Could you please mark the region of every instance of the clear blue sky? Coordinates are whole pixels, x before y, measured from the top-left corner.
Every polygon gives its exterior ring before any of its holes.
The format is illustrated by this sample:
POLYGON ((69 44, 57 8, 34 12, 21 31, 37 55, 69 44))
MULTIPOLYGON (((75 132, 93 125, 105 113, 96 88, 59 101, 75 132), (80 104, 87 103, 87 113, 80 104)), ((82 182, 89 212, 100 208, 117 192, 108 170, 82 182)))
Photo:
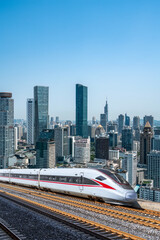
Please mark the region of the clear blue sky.
POLYGON ((40 0, 0 0, 0 91, 11 91, 15 100, 15 118, 25 118, 26 112, 26 99, 33 96, 33 87, 36 85, 49 86, 50 100, 50 116, 58 116, 62 119, 75 119, 75 84, 80 83, 88 86, 88 101, 89 105, 88 110, 89 119, 94 116, 99 119, 99 114, 103 112, 106 96, 109 103, 109 119, 116 119, 119 114, 127 112, 132 117, 138 114, 141 118, 145 115, 152 114, 158 121, 160 117, 160 0, 40 0))

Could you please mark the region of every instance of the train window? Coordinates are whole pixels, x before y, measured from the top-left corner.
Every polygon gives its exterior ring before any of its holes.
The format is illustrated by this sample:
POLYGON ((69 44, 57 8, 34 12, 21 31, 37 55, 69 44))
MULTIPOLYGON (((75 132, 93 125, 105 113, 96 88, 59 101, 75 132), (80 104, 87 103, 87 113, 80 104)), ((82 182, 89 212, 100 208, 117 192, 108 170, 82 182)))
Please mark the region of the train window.
POLYGON ((56 176, 52 176, 52 180, 54 181, 58 180, 56 178, 56 176))
POLYGON ((110 171, 106 169, 99 169, 99 171, 107 175, 112 178, 112 179, 118 183, 122 184, 129 185, 129 184, 123 177, 116 173, 110 171))
POLYGON ((71 183, 73 182, 72 177, 68 177, 68 182, 71 183))
POLYGON ((75 179, 76 184, 77 183, 79 183, 79 178, 77 176, 75 179))
POLYGON ((73 183, 79 183, 79 178, 77 177, 73 177, 72 180, 73 183))
POLYGON ((123 177, 116 173, 114 174, 117 179, 117 182, 124 184, 127 184, 128 183, 123 177))
POLYGON ((67 177, 59 177, 59 181, 64 182, 68 181, 67 180, 67 177))
POLYGON ((96 179, 101 181, 106 180, 106 178, 102 176, 98 176, 97 178, 96 176, 96 179))
POLYGON ((83 183, 89 185, 87 184, 92 185, 99 185, 99 184, 92 180, 88 178, 83 177, 85 178, 83 178, 83 183))

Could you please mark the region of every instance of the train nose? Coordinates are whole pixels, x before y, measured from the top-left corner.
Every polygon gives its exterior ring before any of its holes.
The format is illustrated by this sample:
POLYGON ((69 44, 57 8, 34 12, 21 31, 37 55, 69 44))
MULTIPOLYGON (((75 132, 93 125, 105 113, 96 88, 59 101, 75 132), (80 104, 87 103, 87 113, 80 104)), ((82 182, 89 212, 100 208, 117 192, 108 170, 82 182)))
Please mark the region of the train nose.
POLYGON ((136 201, 137 200, 137 196, 136 192, 127 192, 125 196, 125 199, 128 201, 130 201, 133 200, 131 201, 135 200, 136 201))

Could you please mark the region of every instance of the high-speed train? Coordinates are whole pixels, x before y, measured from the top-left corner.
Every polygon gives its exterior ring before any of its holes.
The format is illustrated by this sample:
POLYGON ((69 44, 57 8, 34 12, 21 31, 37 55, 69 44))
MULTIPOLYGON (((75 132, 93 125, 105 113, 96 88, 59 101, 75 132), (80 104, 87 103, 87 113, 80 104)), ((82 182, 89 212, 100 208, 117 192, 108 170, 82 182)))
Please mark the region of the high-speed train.
POLYGON ((136 193, 126 180, 116 173, 106 169, 99 169, 77 168, 55 168, 53 169, 0 169, 0 181, 6 182, 33 187, 44 189, 48 189, 55 192, 59 192, 71 195, 90 198, 100 200, 107 202, 119 204, 131 205, 136 202, 137 197, 136 193))

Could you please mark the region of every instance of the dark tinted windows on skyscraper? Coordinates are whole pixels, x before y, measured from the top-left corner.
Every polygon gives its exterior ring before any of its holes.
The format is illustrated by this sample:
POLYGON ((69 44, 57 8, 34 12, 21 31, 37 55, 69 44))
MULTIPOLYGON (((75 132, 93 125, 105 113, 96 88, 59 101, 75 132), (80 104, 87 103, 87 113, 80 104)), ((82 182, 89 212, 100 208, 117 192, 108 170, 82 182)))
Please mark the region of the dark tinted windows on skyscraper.
POLYGON ((88 99, 87 92, 87 87, 84 86, 79 84, 76 84, 76 135, 78 136, 82 136, 83 138, 87 138, 88 136, 87 118, 87 103, 88 99))

